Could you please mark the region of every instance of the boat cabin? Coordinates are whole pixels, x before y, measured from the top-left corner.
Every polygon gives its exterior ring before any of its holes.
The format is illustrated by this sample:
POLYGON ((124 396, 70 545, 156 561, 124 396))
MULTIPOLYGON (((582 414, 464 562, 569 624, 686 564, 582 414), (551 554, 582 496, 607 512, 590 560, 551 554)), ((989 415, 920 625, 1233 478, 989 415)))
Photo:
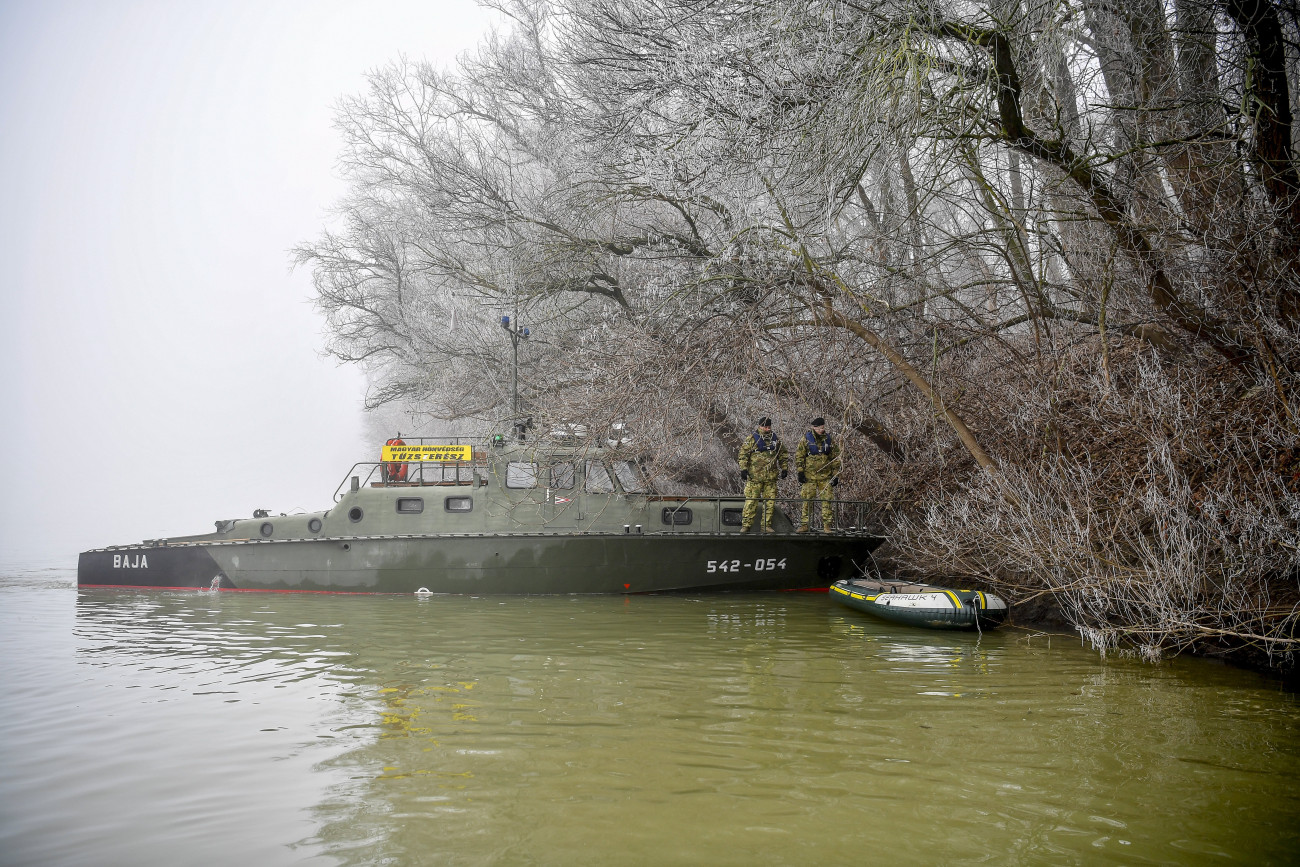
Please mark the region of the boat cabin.
MULTIPOLYGON (((589 445, 576 439, 519 441, 498 436, 490 440, 408 438, 400 455, 409 459, 356 463, 335 492, 333 508, 320 512, 294 515, 256 514, 255 518, 217 521, 216 532, 192 540, 282 539, 483 534, 597 534, 739 533, 744 497, 698 498, 658 495, 634 452, 625 446, 589 445), (453 459, 409 460, 453 454, 453 459)), ((791 530, 788 519, 778 510, 778 529, 791 530)), ((385 458, 398 455, 386 446, 385 458)))

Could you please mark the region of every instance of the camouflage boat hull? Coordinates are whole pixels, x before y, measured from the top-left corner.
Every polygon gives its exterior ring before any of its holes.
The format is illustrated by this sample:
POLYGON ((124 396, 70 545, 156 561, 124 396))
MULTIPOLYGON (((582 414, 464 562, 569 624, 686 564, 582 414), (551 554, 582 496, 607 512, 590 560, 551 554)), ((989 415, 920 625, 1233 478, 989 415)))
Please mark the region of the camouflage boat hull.
POLYGON ((572 535, 510 533, 495 535, 402 537, 336 537, 312 539, 167 542, 92 550, 79 555, 78 582, 80 586, 234 590, 275 592, 494 594, 615 594, 684 591, 761 591, 825 588, 840 579, 859 574, 882 539, 870 536, 752 536, 732 534, 572 535))

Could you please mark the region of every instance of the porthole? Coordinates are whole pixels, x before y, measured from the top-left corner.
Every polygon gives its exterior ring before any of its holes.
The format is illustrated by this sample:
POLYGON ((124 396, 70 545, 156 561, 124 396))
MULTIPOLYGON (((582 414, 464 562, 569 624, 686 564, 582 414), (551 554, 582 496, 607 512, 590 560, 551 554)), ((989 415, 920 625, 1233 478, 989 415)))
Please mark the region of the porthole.
POLYGON ((470 512, 473 508, 473 498, 461 496, 459 497, 445 497, 444 504, 445 511, 452 512, 470 512))
POLYGON ((667 507, 662 509, 662 520, 664 524, 679 525, 688 525, 692 523, 692 510, 688 508, 677 508, 667 507))
POLYGON ((396 509, 398 513, 409 514, 418 514, 423 512, 424 504, 422 498, 414 497, 410 498, 398 498, 396 502, 396 509))
POLYGON ((273 524, 269 522, 263 522, 260 527, 261 536, 268 537, 272 536, 274 531, 273 524))
POLYGON ((722 524, 726 526, 740 526, 742 523, 742 509, 738 508, 724 508, 721 515, 722 524))
POLYGON ((308 528, 311 533, 317 533, 321 531, 323 525, 321 519, 317 518, 313 518, 309 521, 308 528))
POLYGON ((363 510, 359 507, 352 507, 348 514, 349 520, 355 523, 361 521, 363 517, 363 510))

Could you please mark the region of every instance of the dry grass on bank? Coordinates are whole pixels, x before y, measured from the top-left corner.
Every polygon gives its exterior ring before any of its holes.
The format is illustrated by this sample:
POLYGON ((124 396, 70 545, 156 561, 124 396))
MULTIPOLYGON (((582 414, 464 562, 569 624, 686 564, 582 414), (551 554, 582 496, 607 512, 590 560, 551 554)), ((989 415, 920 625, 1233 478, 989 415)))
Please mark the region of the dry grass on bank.
MULTIPOLYGON (((1008 432, 993 444, 1015 503, 986 475, 932 452, 929 466, 876 464, 878 487, 898 504, 890 530, 893 565, 916 577, 950 584, 955 578, 975 581, 1010 595, 1023 620, 1069 625, 1102 653, 1132 653, 1149 660, 1184 652, 1225 655, 1266 668, 1294 671, 1300 635, 1300 449, 1275 392, 1261 385, 1245 386, 1223 367, 1168 364, 1142 353, 1111 354, 1106 377, 1095 354, 1084 345, 1048 387, 1012 395, 983 395, 984 406, 1014 407, 983 426, 1008 432)), ((1008 386, 991 380, 989 391, 1008 386)))

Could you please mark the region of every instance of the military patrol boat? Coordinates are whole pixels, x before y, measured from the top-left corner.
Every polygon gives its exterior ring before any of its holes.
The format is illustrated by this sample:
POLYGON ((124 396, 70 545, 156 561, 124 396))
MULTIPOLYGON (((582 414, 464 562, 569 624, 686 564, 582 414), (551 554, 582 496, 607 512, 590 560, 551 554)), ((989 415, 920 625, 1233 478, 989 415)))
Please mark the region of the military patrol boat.
POLYGON ((336 490, 333 508, 312 513, 274 516, 259 510, 252 519, 217 520, 214 532, 86 551, 79 557, 78 584, 86 586, 298 592, 433 594, 615 594, 681 591, 757 591, 822 587, 859 573, 881 538, 862 529, 870 509, 866 503, 838 502, 844 530, 815 536, 794 535, 790 519, 778 508, 772 534, 741 534, 742 498, 665 497, 654 492, 636 458, 624 449, 554 441, 525 442, 498 436, 486 442, 457 439, 388 441, 380 462, 356 464, 336 490))

